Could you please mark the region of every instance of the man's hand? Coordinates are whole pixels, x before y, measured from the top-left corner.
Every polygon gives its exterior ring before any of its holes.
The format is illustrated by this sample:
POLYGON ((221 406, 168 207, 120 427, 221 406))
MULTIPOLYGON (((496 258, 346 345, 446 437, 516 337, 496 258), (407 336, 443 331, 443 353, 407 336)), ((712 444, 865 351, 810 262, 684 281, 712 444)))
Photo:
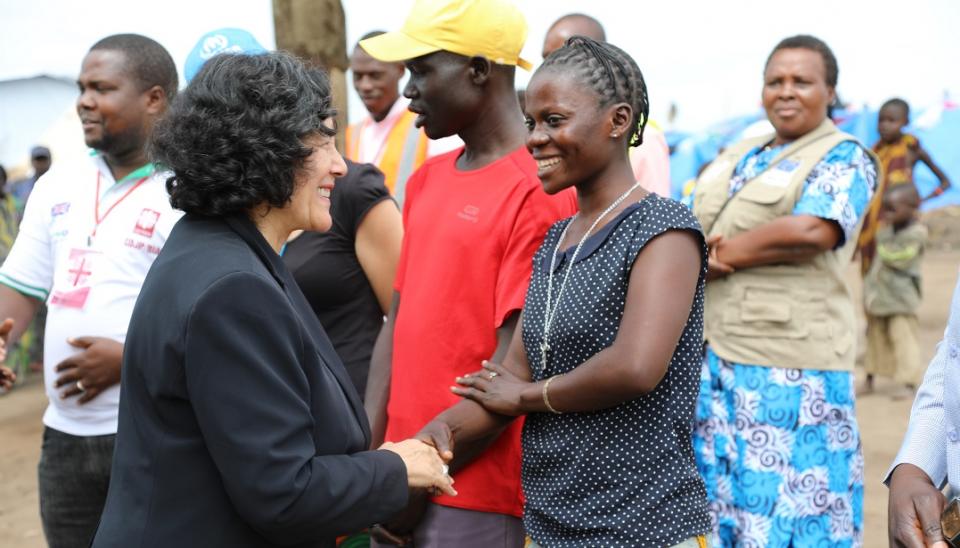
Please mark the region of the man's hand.
MULTIPOLYGON (((399 546, 407 546, 412 542, 413 532, 422 519, 430 499, 430 492, 426 489, 411 489, 407 507, 384 524, 375 525, 370 530, 371 537, 381 544, 399 546)), ((443 461, 449 464, 453 457, 453 436, 448 425, 442 421, 434 420, 429 423, 413 437, 435 448, 443 461)))
POLYGON ((14 324, 14 320, 11 318, 6 318, 0 325, 0 363, 6 359, 9 336, 14 324))
POLYGON ((445 463, 449 464, 453 458, 453 450, 454 442, 453 435, 448 425, 444 422, 437 420, 433 420, 422 428, 414 437, 415 438, 435 448, 440 457, 445 463))
POLYGON ((54 369, 59 375, 55 383, 56 388, 67 388, 61 395, 61 399, 79 395, 78 404, 85 404, 93 399, 106 389, 120 382, 123 344, 114 340, 102 337, 79 337, 68 339, 68 343, 82 351, 60 362, 54 369))
POLYGON ((16 379, 15 373, 10 369, 4 366, 0 366, 0 387, 4 390, 11 390, 16 379))
POLYGON ((932 483, 930 479, 922 469, 910 464, 900 464, 893 472, 890 482, 888 508, 888 523, 889 545, 898 547, 919 548, 930 546, 937 548, 948 548, 943 538, 940 523, 940 517, 945 505, 945 497, 932 483))
MULTIPOLYGON (((14 324, 14 320, 10 318, 6 318, 0 325, 0 363, 6 359, 7 349, 7 343, 9 336, 14 324)), ((0 388, 6 391, 11 390, 16 379, 15 373, 10 369, 4 366, 0 366, 0 388)))
POLYGON ((371 537, 381 544, 404 547, 412 545, 414 531, 422 519, 430 499, 429 493, 424 489, 412 489, 410 492, 407 507, 394 516, 387 523, 374 525, 370 530, 371 537))

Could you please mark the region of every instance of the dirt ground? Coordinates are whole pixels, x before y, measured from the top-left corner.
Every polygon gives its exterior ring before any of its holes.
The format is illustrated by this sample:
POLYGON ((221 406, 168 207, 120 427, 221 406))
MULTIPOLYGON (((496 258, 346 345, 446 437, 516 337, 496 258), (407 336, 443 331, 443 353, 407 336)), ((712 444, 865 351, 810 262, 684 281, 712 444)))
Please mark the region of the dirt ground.
MULTIPOLYGON (((38 460, 42 427, 40 419, 46 402, 39 376, 35 375, 10 393, 0 396, 0 546, 11 548, 32 548, 45 546, 38 513, 38 500, 36 488, 36 464, 38 460)), ((889 396, 895 387, 891 383, 879 380, 876 393, 857 399, 857 411, 862 433, 866 469, 865 508, 865 547, 886 547, 886 509, 887 491, 880 481, 898 448, 909 418, 910 400, 893 401, 889 396)), ((925 300, 919 312, 921 332, 921 345, 925 352, 925 361, 932 357, 936 343, 940 340, 946 321, 950 301, 960 264, 960 251, 945 249, 929 251, 924 264, 925 300)), ((857 277, 851 267, 850 277, 857 293, 859 289, 857 277)), ((863 369, 857 368, 858 382, 862 382, 863 369)))

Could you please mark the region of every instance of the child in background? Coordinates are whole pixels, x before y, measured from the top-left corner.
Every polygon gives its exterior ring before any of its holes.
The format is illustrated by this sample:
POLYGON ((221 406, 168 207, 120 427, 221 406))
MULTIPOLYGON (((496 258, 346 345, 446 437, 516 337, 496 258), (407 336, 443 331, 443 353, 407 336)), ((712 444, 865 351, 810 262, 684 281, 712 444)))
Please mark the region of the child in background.
POLYGON ((860 237, 860 248, 862 273, 866 275, 870 270, 870 266, 875 254, 875 238, 880 207, 880 200, 886 189, 899 185, 906 184, 914 185, 913 168, 918 160, 927 165, 940 182, 939 186, 921 201, 925 201, 940 195, 950 187, 950 181, 944 173, 933 161, 928 153, 923 149, 915 136, 903 132, 903 128, 909 123, 909 105, 902 99, 894 98, 887 101, 882 105, 878 115, 878 131, 881 139, 873 146, 873 150, 880 160, 883 176, 867 215, 860 237))
POLYGON ((922 375, 916 311, 921 301, 921 260, 928 230, 915 218, 921 199, 912 183, 889 187, 882 198, 881 224, 876 236, 876 257, 864 281, 864 293, 867 318, 866 393, 873 390, 874 374, 892 378, 902 386, 893 399, 909 398, 922 375))
POLYGON ((922 200, 925 201, 941 194, 950 187, 950 181, 940 168, 934 163, 930 156, 920 145, 919 141, 915 136, 903 132, 903 128, 909 123, 909 105, 901 99, 895 98, 885 102, 879 111, 878 128, 881 139, 872 148, 881 161, 884 174, 884 184, 887 188, 901 184, 913 184, 913 167, 918 160, 926 164, 939 180, 940 184, 935 190, 922 200))

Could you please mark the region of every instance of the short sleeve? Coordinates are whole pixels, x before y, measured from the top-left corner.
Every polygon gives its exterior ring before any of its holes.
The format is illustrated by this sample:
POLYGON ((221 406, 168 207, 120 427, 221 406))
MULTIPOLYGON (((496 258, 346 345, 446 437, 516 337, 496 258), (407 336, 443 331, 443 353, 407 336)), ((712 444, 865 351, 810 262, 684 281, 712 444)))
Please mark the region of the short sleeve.
MULTIPOLYGON (((27 203, 24 215, 20 225, 19 233, 9 254, 0 269, 0 282, 25 295, 45 301, 53 284, 54 272, 54 262, 49 230, 51 219, 51 205, 47 199, 50 181, 43 176, 37 183, 27 203)), ((53 205, 53 209, 62 208, 69 208, 69 203, 61 205, 53 205)), ((68 211, 57 211, 56 214, 66 214, 68 211)))
POLYGON ((495 290, 494 325, 498 328, 505 322, 512 312, 522 309, 531 274, 534 254, 542 243, 548 230, 555 221, 575 212, 575 208, 571 202, 569 212, 563 209, 565 198, 575 199, 570 194, 551 197, 537 188, 528 191, 511 229, 497 276, 495 290))
POLYGON ((688 231, 696 236, 701 252, 701 275, 706 275, 707 259, 707 248, 701 226, 692 211, 682 203, 673 199, 650 196, 641 205, 646 207, 641 214, 643 220, 638 222, 634 229, 634 233, 627 248, 626 264, 631 265, 635 262, 636 258, 650 240, 668 231, 688 231))
POLYGON ((849 238, 856 238, 856 232, 861 218, 865 212, 876 189, 877 177, 877 168, 869 154, 855 141, 845 141, 835 146, 814 168, 806 180, 804 190, 793 211, 793 215, 810 215, 835 222, 841 227, 843 236, 836 246, 841 247, 849 238))
POLYGON ((430 168, 425 165, 414 172, 410 177, 407 182, 405 193, 405 197, 402 210, 402 216, 404 227, 404 234, 402 244, 401 251, 394 283, 394 290, 401 293, 402 291, 408 259, 408 239, 410 238, 409 221, 410 211, 416 202, 425 178, 425 171, 430 168))
POLYGON ((347 175, 337 181, 334 192, 342 192, 340 198, 335 200, 335 206, 341 210, 332 212, 337 221, 341 223, 344 229, 351 239, 355 239, 357 230, 363 219, 370 209, 383 200, 391 199, 390 193, 386 187, 383 173, 372 164, 361 164, 350 162, 347 175))

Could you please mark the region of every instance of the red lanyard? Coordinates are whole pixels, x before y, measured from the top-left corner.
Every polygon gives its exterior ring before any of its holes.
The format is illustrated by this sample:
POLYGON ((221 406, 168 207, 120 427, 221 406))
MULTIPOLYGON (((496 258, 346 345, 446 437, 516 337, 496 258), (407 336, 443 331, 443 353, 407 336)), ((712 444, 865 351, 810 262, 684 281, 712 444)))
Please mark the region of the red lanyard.
POLYGON ((100 200, 101 174, 98 170, 97 178, 95 208, 94 212, 95 222, 93 229, 88 239, 88 245, 92 244, 92 239, 96 234, 98 227, 102 223, 118 204, 119 204, 144 183, 150 176, 150 174, 140 179, 106 210, 102 216, 100 216, 100 200))

